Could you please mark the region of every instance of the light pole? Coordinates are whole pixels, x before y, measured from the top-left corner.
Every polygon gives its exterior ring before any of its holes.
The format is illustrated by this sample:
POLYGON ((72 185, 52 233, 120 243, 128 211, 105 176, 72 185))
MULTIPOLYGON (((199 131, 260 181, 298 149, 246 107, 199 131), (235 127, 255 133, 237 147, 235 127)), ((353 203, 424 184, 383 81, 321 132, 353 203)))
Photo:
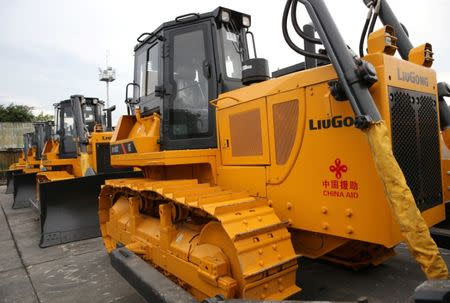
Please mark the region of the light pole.
POLYGON ((99 80, 102 81, 106 82, 106 108, 109 108, 109 83, 114 81, 116 78, 116 71, 110 66, 108 66, 108 57, 107 55, 106 63, 106 67, 105 69, 99 68, 99 80))

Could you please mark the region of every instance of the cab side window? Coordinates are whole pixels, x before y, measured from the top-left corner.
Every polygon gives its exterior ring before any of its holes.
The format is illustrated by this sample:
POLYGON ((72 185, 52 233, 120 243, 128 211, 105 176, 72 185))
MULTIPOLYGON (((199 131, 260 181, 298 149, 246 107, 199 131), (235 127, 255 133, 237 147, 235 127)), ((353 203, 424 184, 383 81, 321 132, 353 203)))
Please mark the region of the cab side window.
POLYGON ((159 44, 157 43, 149 47, 150 48, 140 50, 140 53, 136 54, 136 60, 135 81, 140 87, 134 91, 139 93, 134 95, 140 97, 148 96, 154 93, 155 88, 158 84, 159 62, 159 44))
POLYGON ((158 84, 159 61, 159 44, 154 45, 148 49, 147 54, 146 73, 147 78, 146 89, 146 95, 150 95, 154 93, 155 89, 155 88, 158 84))
POLYGON ((135 80, 135 84, 136 82, 139 86, 138 91, 137 97, 141 97, 145 96, 145 92, 146 86, 145 78, 146 74, 145 73, 146 69, 147 53, 143 52, 137 55, 136 56, 136 61, 135 80))

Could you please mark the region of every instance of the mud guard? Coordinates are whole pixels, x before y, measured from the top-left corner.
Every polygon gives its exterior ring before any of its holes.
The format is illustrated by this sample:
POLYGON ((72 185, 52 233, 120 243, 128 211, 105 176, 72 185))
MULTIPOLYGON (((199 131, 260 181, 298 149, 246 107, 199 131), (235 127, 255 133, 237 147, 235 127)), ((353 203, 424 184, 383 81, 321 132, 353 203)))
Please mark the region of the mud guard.
POLYGON ((13 209, 17 209, 29 207, 32 205, 32 201, 36 200, 36 173, 25 173, 23 174, 14 174, 13 177, 14 187, 13 191, 14 195, 14 199, 12 207, 13 209))
POLYGON ((19 169, 20 170, 10 170, 6 171, 7 182, 7 186, 5 192, 5 194, 13 194, 14 192, 14 175, 23 173, 23 170, 19 169))
POLYGON ((98 197, 101 187, 107 179, 127 178, 142 177, 142 172, 120 172, 122 173, 103 174, 63 180, 39 184, 39 196, 38 207, 40 211, 41 237, 39 246, 42 248, 91 238, 99 237, 100 233, 98 215, 98 197))
POLYGON ((432 237, 436 243, 438 247, 443 248, 450 250, 450 202, 449 202, 445 204, 446 210, 446 220, 436 225, 432 228, 430 228, 430 232, 432 237))

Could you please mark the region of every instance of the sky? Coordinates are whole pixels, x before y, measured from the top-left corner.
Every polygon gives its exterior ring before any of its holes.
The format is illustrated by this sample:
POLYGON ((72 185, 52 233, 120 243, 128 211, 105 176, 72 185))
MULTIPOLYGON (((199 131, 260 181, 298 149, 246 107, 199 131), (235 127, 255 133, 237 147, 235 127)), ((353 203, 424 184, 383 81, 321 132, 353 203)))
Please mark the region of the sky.
MULTIPOLYGON (((110 105, 117 105, 114 121, 127 110, 124 104, 125 94, 125 85, 133 80, 133 50, 138 36, 144 32, 151 32, 163 22, 173 20, 176 16, 192 12, 201 13, 210 11, 221 6, 252 15, 252 31, 255 35, 258 56, 268 59, 271 71, 304 61, 303 57, 292 51, 284 41, 281 30, 281 19, 285 1, 275 0, 195 0, 188 1, 174 0, 157 1, 145 0, 112 1, 108 0, 13 0, 0 0, 0 104, 18 103, 34 107, 36 112, 53 113, 53 104, 74 94, 79 94, 106 99, 106 88, 103 82, 98 81, 98 68, 106 66, 106 53, 110 65, 116 69, 117 80, 110 85, 110 105)), ((447 14, 450 9, 450 1, 442 0, 412 0, 388 0, 398 19, 407 26, 413 44, 418 45, 428 42, 432 44, 435 55, 435 68, 438 74, 438 81, 450 81, 450 50, 447 29, 447 14)), ((360 34, 367 12, 362 0, 325 0, 346 43, 357 51, 360 34)), ((306 13, 299 13, 301 24, 309 22, 306 13)))

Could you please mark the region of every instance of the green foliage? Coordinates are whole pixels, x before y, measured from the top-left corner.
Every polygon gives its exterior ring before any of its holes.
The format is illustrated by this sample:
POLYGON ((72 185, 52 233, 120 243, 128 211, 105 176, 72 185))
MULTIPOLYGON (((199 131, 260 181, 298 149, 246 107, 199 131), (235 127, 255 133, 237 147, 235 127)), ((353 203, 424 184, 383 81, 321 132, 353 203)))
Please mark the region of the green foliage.
POLYGON ((11 103, 7 106, 0 104, 0 122, 43 122, 53 120, 53 115, 47 115, 42 112, 39 115, 35 116, 32 111, 34 108, 29 106, 23 105, 18 105, 11 103))
POLYGON ((0 122, 32 122, 34 117, 32 110, 33 108, 28 106, 22 105, 15 105, 12 103, 7 106, 1 105, 0 106, 0 122))
POLYGON ((50 121, 54 119, 54 116, 52 115, 44 114, 41 110, 41 113, 35 116, 34 115, 33 122, 45 122, 50 121))

